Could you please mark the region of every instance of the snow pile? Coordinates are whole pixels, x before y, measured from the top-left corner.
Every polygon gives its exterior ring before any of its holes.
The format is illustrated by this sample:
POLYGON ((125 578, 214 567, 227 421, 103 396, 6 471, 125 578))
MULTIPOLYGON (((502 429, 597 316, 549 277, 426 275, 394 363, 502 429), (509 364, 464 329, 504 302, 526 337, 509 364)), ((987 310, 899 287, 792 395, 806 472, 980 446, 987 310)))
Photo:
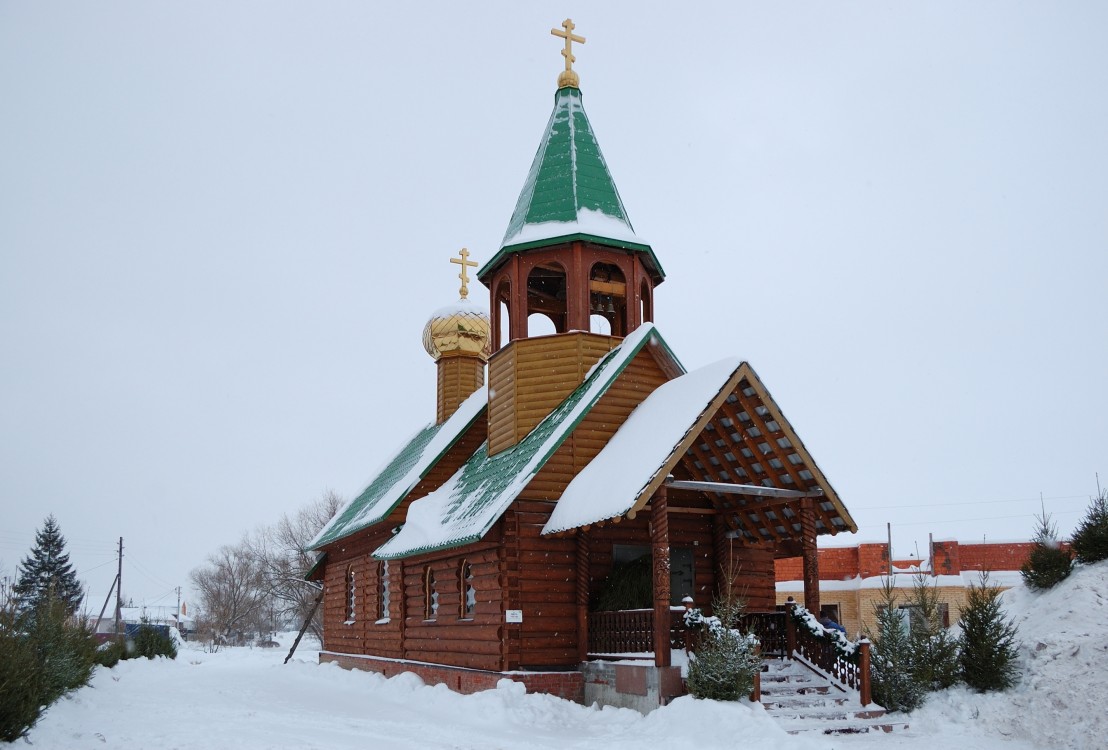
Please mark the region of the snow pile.
POLYGON ((953 725, 979 729, 988 734, 1029 740, 1035 747, 1068 748, 1075 750, 1091 750, 1108 747, 1108 561, 1077 569, 1071 577, 1055 588, 1038 594, 1021 585, 1002 594, 1002 605, 1019 627, 1018 638, 1022 643, 1020 684, 1002 694, 980 695, 964 688, 950 690, 932 697, 925 706, 911 716, 912 730, 943 731, 953 725))
POLYGON ((373 748, 541 750, 587 749, 632 750, 653 747, 681 750, 733 747, 737 738, 763 750, 822 750, 826 745, 813 739, 790 737, 758 705, 721 703, 683 698, 645 717, 629 709, 586 707, 546 695, 526 694, 522 686, 504 679, 497 689, 466 696, 440 686, 427 686, 410 672, 388 679, 374 673, 343 670, 334 665, 295 661, 283 666, 284 651, 238 648, 212 654, 185 650, 177 660, 129 660, 110 670, 98 668, 91 685, 54 705, 31 733, 30 741, 36 748, 172 748, 183 750, 232 746, 241 750, 268 748, 373 748))

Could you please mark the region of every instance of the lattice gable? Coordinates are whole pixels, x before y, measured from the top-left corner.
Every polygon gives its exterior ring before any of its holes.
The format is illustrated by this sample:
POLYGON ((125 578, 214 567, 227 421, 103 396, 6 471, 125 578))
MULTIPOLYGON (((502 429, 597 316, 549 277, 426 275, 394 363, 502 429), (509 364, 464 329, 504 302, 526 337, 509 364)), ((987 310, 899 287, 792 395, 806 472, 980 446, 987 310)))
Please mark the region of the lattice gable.
MULTIPOLYGON (((696 480, 750 485, 805 492, 822 490, 823 496, 814 498, 817 534, 857 531, 857 526, 835 491, 750 365, 742 363, 739 382, 696 437, 688 443, 681 460, 682 467, 696 480)), ((735 535, 747 541, 787 542, 799 538, 801 530, 799 515, 802 498, 772 498, 708 492, 708 496, 735 535)))

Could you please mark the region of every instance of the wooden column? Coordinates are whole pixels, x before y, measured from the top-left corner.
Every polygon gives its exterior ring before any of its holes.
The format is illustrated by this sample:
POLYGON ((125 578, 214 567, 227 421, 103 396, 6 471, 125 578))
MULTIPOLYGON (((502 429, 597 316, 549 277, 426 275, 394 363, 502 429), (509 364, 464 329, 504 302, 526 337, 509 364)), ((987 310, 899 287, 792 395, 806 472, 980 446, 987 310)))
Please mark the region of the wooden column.
POLYGON ((651 526, 651 534, 653 558, 653 591, 654 607, 653 640, 656 667, 670 667, 671 661, 669 626, 670 622, 670 554, 668 524, 667 491, 663 484, 655 493, 652 499, 651 526))
MULTIPOLYGON (((731 552, 733 541, 727 537, 728 527, 721 514, 717 513, 712 517, 713 525, 713 547, 715 559, 715 564, 713 572, 716 583, 715 590, 722 595, 729 594, 734 582, 728 578, 731 571, 731 552)), ((696 602, 697 606, 703 607, 712 602, 708 601, 696 602)))
POLYGON ((587 532, 579 528, 576 533, 576 597, 577 617, 578 661, 583 662, 587 661, 589 634, 588 625, 589 573, 589 542, 587 532))
POLYGON ((509 309, 510 318, 509 325, 509 341, 527 338, 527 320, 528 316, 527 293, 527 275, 522 266, 518 254, 512 256, 510 273, 512 278, 510 291, 512 299, 509 309))
POLYGON ((818 552, 816 539, 815 498, 802 498, 800 510, 800 516, 802 539, 804 606, 813 614, 818 617, 820 604, 818 552))

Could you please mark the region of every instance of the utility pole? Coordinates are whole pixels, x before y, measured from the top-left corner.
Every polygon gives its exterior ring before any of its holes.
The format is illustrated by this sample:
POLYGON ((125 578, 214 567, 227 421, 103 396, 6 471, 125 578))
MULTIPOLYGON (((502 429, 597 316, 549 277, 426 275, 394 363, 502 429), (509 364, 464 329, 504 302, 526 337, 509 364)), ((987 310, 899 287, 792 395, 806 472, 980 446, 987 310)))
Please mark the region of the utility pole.
POLYGON ((123 547, 123 538, 120 536, 118 546, 118 563, 116 597, 115 627, 117 638, 121 633, 121 581, 122 569, 123 547))
POLYGON ((181 619, 181 606, 180 602, 181 594, 181 587, 177 585, 176 589, 177 597, 176 618, 177 628, 179 632, 182 630, 181 619))
POLYGON ((887 540, 888 576, 891 581, 893 568, 892 555, 891 532, 891 522, 887 522, 887 540))

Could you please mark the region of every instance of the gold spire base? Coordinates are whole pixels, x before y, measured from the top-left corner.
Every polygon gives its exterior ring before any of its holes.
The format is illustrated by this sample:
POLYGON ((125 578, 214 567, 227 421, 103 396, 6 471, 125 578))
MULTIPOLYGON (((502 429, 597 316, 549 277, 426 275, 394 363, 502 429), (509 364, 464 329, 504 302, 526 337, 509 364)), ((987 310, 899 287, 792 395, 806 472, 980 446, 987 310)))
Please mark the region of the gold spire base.
POLYGON ((568 87, 579 88, 579 75, 574 71, 568 70, 560 73, 557 83, 558 83, 558 89, 568 87))

